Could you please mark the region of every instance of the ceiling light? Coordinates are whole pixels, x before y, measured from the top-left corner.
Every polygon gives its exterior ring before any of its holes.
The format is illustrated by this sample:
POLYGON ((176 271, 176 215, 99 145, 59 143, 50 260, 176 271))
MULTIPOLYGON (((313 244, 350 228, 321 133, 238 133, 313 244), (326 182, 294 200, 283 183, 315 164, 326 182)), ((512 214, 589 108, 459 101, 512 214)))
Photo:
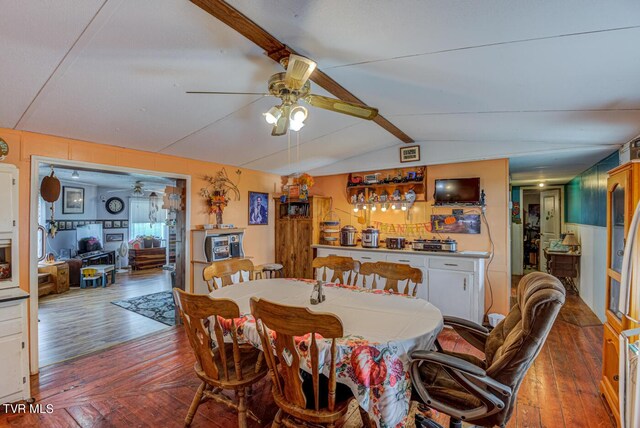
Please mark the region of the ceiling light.
POLYGON ((353 210, 354 212, 358 212, 359 210, 358 206, 354 206, 353 210))
POLYGON ((371 211, 376 211, 377 209, 378 208, 374 205, 371 206, 371 211))
POLYGON ((291 110, 290 115, 290 120, 292 121, 299 122, 303 122, 307 118, 308 112, 306 108, 303 106, 297 105, 291 110))
POLYGON ((297 121, 291 120, 289 125, 289 129, 293 131, 300 131, 304 125, 305 124, 301 121, 297 121))
POLYGON ((401 207, 402 212, 403 211, 406 211, 407 210, 407 206, 403 204, 401 207))
POLYGON ((542 183, 542 182, 537 185, 542 188, 543 187, 545 186, 545 183, 542 183))
POLYGON ((382 212, 386 212, 387 210, 387 205, 389 205, 385 203, 381 205, 381 210, 382 212))
POLYGON ((264 116, 267 123, 273 125, 277 123, 278 119, 282 116, 282 112, 280 108, 278 106, 274 106, 265 113, 263 113, 264 116))
POLYGON ((72 173, 71 177, 72 179, 76 179, 76 180, 80 178, 79 174, 77 170, 74 170, 72 173))
POLYGON ((397 209, 397 207, 395 203, 394 202, 391 206, 391 210, 392 208, 393 210, 397 209))

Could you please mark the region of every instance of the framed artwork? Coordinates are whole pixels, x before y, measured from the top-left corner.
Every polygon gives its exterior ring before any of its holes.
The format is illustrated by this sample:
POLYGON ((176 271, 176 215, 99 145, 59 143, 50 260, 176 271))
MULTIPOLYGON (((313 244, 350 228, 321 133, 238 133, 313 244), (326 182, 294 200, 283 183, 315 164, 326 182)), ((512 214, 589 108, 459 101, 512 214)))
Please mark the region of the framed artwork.
POLYGON ((63 205, 62 210, 63 214, 84 214, 84 188, 72 187, 67 186, 63 186, 63 205))
POLYGON ((124 228, 128 228, 128 220, 123 220, 121 223, 121 227, 124 228))
POLYGON ((122 233, 115 233, 113 234, 106 234, 106 242, 120 242, 124 240, 124 234, 122 233))
POLYGON ((436 233, 443 233, 452 234, 456 233, 465 234, 481 234, 481 216, 478 214, 465 214, 457 216, 447 215, 431 215, 431 223, 432 231, 436 233))
POLYGON ((83 226, 85 225, 85 221, 78 221, 78 225, 77 223, 78 226, 83 226))
POLYGON ((400 161, 404 163, 405 162, 409 162, 420 161, 420 145, 414 145, 416 146, 402 147, 400 149, 400 161))
POLYGON ((119 220, 114 220, 113 223, 113 227, 116 228, 121 228, 121 221, 119 220))
POLYGON ((104 221, 104 227, 105 229, 109 229, 112 228, 112 221, 108 220, 109 221, 104 221))
POLYGON ((298 185, 290 185, 288 189, 288 195, 290 199, 295 199, 299 198, 300 194, 300 186, 298 185))
POLYGON ((249 191, 248 204, 249 202, 248 213, 248 225, 268 225, 268 193, 255 192, 249 191))
POLYGON ((66 230, 66 225, 65 221, 59 221, 57 224, 57 229, 60 230, 66 230))
POLYGON ((80 222, 74 221, 73 220, 72 226, 74 229, 77 228, 77 227, 79 223, 80 222))
POLYGON ((66 229, 69 230, 73 229, 73 223, 70 221, 66 221, 66 229))

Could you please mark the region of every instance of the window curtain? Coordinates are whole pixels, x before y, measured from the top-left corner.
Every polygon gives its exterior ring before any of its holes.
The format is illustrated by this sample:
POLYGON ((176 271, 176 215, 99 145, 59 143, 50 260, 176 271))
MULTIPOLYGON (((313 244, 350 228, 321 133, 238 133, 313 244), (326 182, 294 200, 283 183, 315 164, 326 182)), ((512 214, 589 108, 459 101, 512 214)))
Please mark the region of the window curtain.
POLYGON ((167 214, 166 210, 161 208, 151 216, 151 202, 149 197, 131 197, 129 201, 129 233, 130 239, 134 239, 139 236, 151 236, 158 237, 163 240, 166 240, 167 234, 167 228, 165 223, 167 214), (151 222, 150 217, 155 217, 156 222, 151 222))

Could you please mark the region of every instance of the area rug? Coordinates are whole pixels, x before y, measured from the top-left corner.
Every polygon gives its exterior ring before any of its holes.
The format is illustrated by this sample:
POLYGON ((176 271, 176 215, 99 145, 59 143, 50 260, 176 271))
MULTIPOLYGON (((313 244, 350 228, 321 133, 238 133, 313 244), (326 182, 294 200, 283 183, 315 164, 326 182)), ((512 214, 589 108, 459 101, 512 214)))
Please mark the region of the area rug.
POLYGON ((111 303, 125 309, 141 315, 170 326, 175 326, 175 306, 172 292, 166 291, 146 295, 124 300, 112 301, 111 303))

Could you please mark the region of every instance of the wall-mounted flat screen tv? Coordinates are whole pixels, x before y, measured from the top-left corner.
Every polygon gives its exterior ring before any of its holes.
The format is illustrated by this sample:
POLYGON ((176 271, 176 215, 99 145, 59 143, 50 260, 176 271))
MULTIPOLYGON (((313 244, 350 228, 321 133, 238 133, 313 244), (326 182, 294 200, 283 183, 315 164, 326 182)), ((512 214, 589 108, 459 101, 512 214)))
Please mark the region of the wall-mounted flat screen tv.
POLYGON ((434 199, 436 205, 479 205, 481 202, 480 178, 474 178, 439 179, 435 180, 435 188, 434 199))

